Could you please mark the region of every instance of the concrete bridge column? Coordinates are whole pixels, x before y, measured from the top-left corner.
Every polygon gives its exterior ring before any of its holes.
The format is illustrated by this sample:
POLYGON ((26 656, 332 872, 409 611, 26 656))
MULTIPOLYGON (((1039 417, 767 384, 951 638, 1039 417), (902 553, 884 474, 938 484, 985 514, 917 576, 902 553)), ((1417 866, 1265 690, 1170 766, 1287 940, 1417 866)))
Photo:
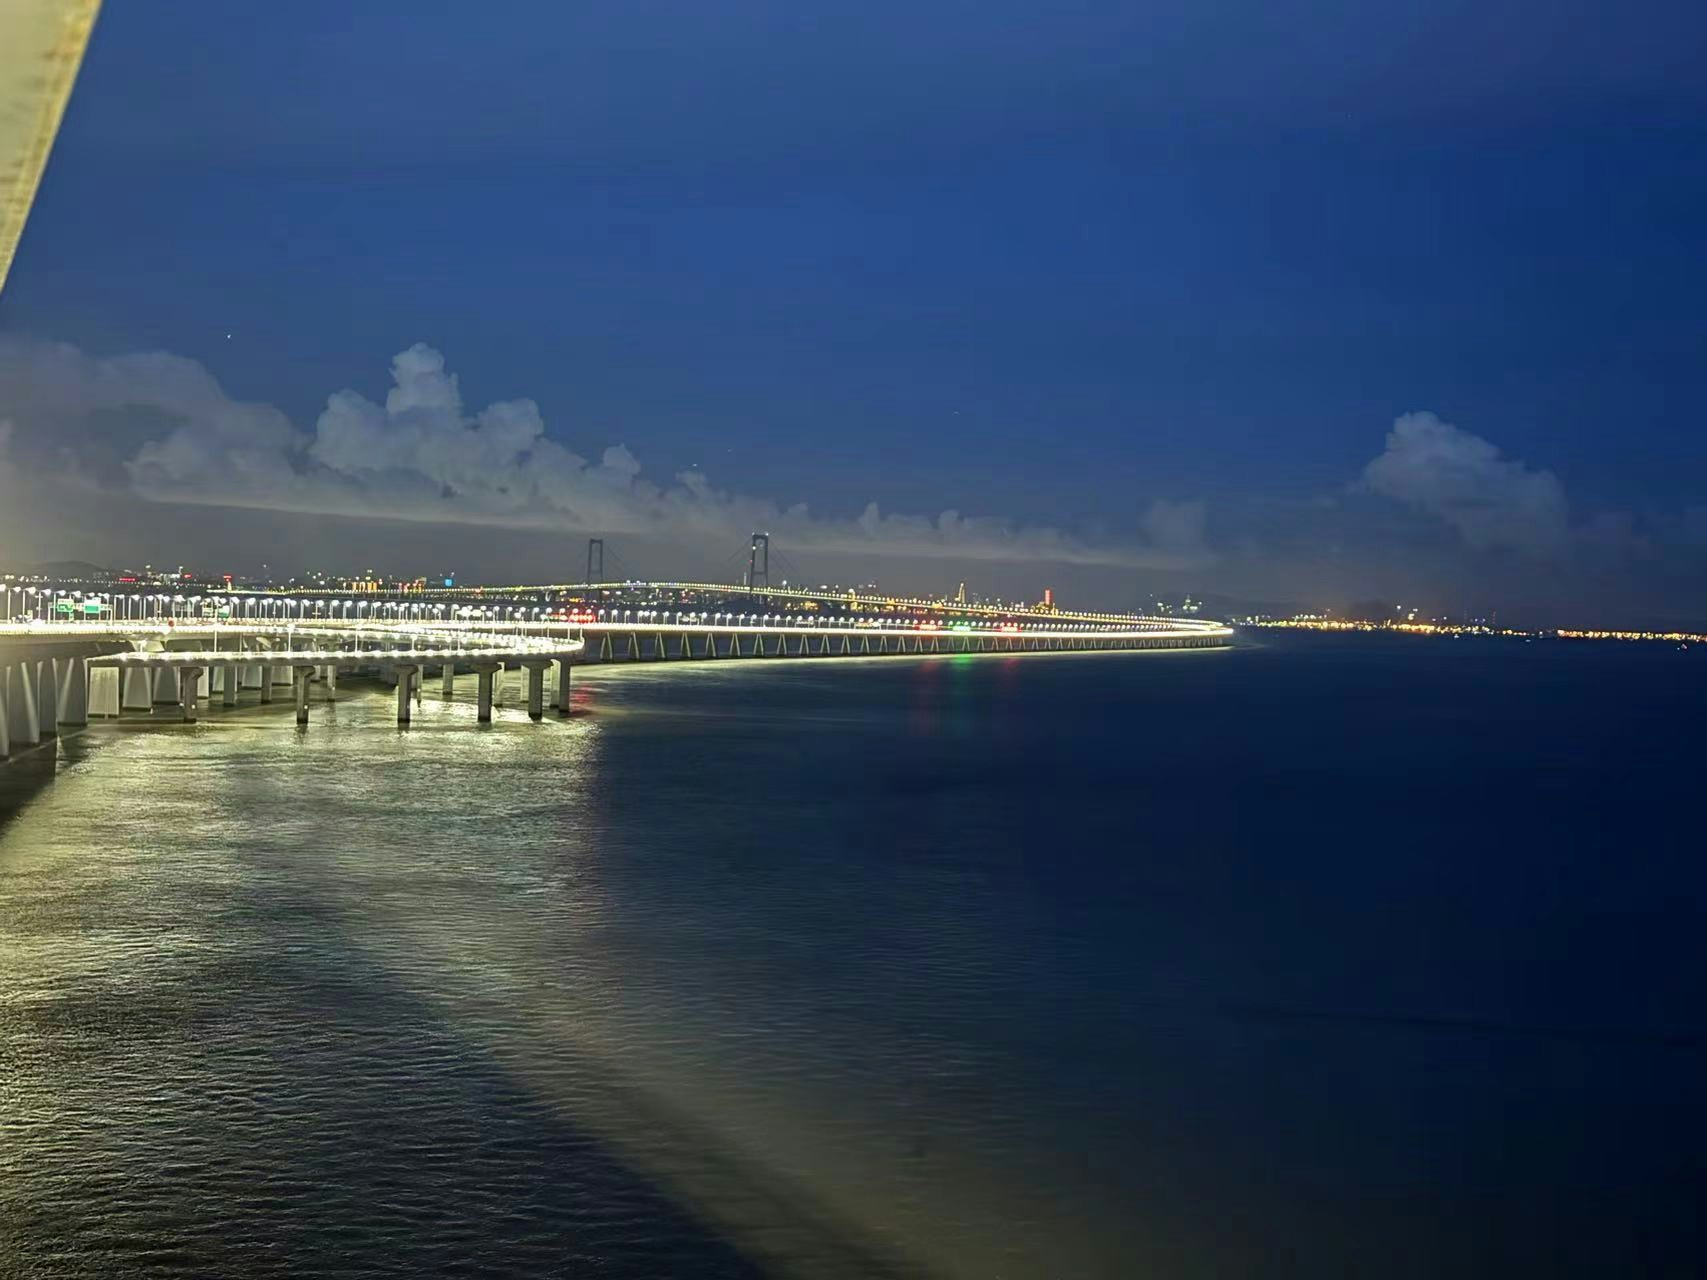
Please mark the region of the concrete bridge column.
POLYGON ((308 697, 310 682, 313 671, 312 666, 296 666, 292 670, 296 719, 296 724, 305 726, 308 722, 308 697))
POLYGON ((176 704, 180 701, 178 673, 175 667, 161 667, 153 673, 153 686, 152 701, 157 704, 176 704))
POLYGON ((5 707, 10 750, 40 742, 40 725, 35 685, 35 664, 31 662, 16 662, 5 668, 5 707))
POLYGON ((121 710, 149 710, 152 705, 152 687, 150 674, 146 669, 138 667, 121 668, 121 710))
POLYGON ((397 700, 397 724, 406 726, 411 722, 412 700, 415 681, 418 677, 420 668, 415 666, 399 666, 397 670, 398 680, 396 688, 397 700))
POLYGON ((86 661, 82 656, 54 660, 57 705, 59 724, 80 727, 87 724, 89 709, 89 673, 86 661))
POLYGON ((11 753, 11 746, 9 724, 9 701, 7 690, 9 679, 9 670, 0 666, 0 760, 8 758, 11 753))
POLYGON ((241 673, 239 668, 235 666, 226 666, 221 668, 222 682, 222 705, 226 707, 235 707, 237 703, 237 696, 241 673))
POLYGON ((87 669, 87 709, 89 714, 112 718, 119 716, 121 709, 121 672, 113 666, 87 669))
POLYGON ((441 692, 443 697, 450 698, 454 695, 454 663, 446 662, 441 668, 442 685, 441 692))
POLYGON ((272 697, 274 669, 269 665, 260 666, 260 703, 267 704, 272 703, 272 697))
POLYGON ((477 723, 490 723, 492 716, 494 676, 501 668, 501 663, 475 663, 474 667, 477 674, 477 723))
POLYGON ((571 679, 572 663, 567 659, 558 659, 557 665, 556 707, 560 714, 569 715, 571 708, 571 679))
POLYGON ((545 672, 550 662, 534 660, 525 663, 528 714, 531 719, 537 722, 543 718, 545 672))
POLYGON ((35 664, 35 685, 37 694, 39 731, 42 737, 56 737, 58 729, 58 689, 53 659, 43 659, 35 664))
POLYGON ((200 690, 201 668, 185 666, 179 674, 180 701, 182 720, 187 723, 195 723, 198 717, 198 699, 200 690))

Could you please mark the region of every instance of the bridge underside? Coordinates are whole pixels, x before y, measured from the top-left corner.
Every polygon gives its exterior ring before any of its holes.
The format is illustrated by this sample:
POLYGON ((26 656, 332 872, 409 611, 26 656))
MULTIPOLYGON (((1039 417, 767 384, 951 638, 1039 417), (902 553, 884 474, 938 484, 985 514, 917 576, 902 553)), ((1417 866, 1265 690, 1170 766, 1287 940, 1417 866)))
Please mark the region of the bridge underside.
POLYGON ((157 714, 162 707, 189 723, 198 720, 203 701, 233 709, 245 701, 272 703, 281 685, 295 705, 297 724, 308 724, 311 688, 335 693, 340 671, 379 677, 396 687, 398 723, 408 724, 429 667, 443 675, 447 697, 457 669, 475 674, 479 722, 490 722, 493 706, 505 702, 506 668, 520 672, 518 693, 533 720, 543 718, 549 672, 557 670, 552 705, 568 712, 570 664, 582 654, 583 643, 559 627, 553 635, 498 633, 485 628, 414 623, 353 626, 298 621, 289 623, 203 625, 79 623, 0 625, 0 759, 54 736, 62 726, 84 726, 90 716, 117 716, 130 712, 157 714))
POLYGON ((661 628, 610 628, 588 635, 583 663, 725 659, 729 658, 844 657, 949 654, 995 654, 1220 648, 1227 644, 1227 637, 1219 633, 1134 635, 1035 636, 1019 634, 871 631, 863 632, 696 630, 661 628))
POLYGON ((7 0, 0 4, 0 290, 4 285, 66 106, 99 6, 99 0, 7 0))
POLYGON ((307 725, 312 690, 335 696, 340 671, 378 677, 395 686, 399 724, 409 723, 429 672, 435 673, 447 703, 455 697, 457 673, 474 675, 478 722, 491 722, 494 708, 513 700, 539 721, 548 707, 569 714, 572 665, 598 663, 1085 652, 1192 650, 1226 647, 1231 633, 1218 627, 1147 631, 1015 632, 823 627, 592 624, 584 628, 560 624, 341 623, 299 620, 291 623, 151 624, 27 624, 0 646, 0 758, 51 737, 63 726, 84 726, 90 717, 165 711, 193 723, 203 702, 231 709, 247 702, 293 701, 298 725, 307 725))

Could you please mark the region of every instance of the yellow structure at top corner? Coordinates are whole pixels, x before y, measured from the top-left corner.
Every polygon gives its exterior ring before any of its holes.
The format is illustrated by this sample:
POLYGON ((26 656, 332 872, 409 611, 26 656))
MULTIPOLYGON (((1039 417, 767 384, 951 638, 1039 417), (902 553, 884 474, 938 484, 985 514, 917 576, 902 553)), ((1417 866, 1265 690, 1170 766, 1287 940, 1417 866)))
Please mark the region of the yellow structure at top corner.
POLYGON ((56 135, 99 8, 99 0, 0 0, 0 291, 4 286, 56 135))

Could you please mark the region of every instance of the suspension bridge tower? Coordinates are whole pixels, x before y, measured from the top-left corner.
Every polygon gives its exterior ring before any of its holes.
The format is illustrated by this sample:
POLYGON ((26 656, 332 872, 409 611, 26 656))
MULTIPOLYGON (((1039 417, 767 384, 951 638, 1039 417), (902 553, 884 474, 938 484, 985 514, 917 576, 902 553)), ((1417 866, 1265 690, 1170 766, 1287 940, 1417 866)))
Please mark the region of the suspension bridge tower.
POLYGON ((754 532, 751 539, 748 567, 745 584, 749 589, 769 588, 768 566, 769 552, 769 533, 754 532))

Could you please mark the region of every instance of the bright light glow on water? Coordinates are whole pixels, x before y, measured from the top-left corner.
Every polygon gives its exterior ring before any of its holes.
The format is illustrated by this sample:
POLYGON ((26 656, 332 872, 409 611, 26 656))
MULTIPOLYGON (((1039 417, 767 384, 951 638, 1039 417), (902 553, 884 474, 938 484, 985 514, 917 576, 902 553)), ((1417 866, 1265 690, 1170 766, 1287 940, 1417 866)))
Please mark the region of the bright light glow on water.
POLYGON ((398 731, 390 694, 349 689, 298 735, 285 708, 206 711, 199 726, 100 725, 62 745, 61 771, 0 832, 0 1247, 25 1274, 485 1274, 1050 1276, 1586 1272, 1624 1256, 1638 1235, 1663 1251, 1687 1242, 1680 1129, 1702 1137, 1700 870, 1683 834, 1694 783, 1677 742, 1707 704, 1702 664, 1686 659, 1358 645, 1309 639, 1243 652, 638 668, 578 676, 576 717, 533 725, 512 705, 489 730, 429 690, 412 729, 398 731))

